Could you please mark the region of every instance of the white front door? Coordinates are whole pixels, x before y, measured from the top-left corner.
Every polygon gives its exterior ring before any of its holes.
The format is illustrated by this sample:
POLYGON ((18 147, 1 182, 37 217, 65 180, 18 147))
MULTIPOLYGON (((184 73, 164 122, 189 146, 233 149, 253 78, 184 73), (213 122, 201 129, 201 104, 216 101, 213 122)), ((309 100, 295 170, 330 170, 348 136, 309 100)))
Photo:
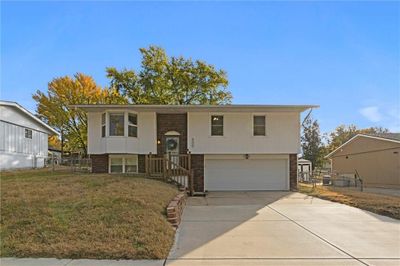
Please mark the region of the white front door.
POLYGON ((212 191, 220 191, 273 190, 288 190, 289 177, 288 168, 288 159, 246 159, 242 158, 238 159, 205 159, 205 190, 212 191))

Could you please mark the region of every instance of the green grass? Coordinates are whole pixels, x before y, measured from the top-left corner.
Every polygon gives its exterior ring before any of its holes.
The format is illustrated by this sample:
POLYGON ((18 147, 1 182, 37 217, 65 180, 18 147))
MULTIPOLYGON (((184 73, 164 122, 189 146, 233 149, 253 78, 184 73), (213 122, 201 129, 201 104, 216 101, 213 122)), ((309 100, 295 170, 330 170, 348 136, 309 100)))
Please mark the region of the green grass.
POLYGON ((46 257, 69 258, 122 259, 159 259, 167 256, 173 242, 174 230, 166 218, 165 208, 178 191, 174 186, 157 181, 143 178, 102 174, 75 174, 59 172, 53 173, 47 170, 33 170, 29 171, 2 172, 0 180, 1 184, 1 257, 46 257))

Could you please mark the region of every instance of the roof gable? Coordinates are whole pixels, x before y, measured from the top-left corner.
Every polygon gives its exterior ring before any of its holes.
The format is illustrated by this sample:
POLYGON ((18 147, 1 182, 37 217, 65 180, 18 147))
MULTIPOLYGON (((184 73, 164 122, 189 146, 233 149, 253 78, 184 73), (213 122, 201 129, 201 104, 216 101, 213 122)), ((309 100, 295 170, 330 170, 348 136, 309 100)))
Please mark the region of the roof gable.
POLYGON ((393 144, 400 144, 400 140, 389 139, 377 136, 362 134, 358 134, 352 138, 324 157, 326 158, 330 158, 339 153, 348 154, 359 152, 366 152, 374 150, 378 150, 384 148, 393 147, 393 144))
MULTIPOLYGON (((34 122, 34 124, 36 124, 42 128, 50 134, 58 134, 58 132, 53 129, 53 128, 49 126, 34 115, 26 109, 17 103, 16 102, 4 101, 0 101, 0 106, 3 106, 10 107, 14 108, 25 117, 34 122)), ((16 124, 18 124, 17 121, 8 121, 16 124)), ((2 113, 2 119, 4 118, 2 113)))

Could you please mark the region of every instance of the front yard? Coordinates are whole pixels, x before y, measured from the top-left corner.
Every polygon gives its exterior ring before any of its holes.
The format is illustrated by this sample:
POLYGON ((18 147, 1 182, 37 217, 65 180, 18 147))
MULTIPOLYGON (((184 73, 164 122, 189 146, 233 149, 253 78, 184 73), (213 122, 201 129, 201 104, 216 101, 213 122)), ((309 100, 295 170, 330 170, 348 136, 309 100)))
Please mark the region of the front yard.
POLYGON ((344 188, 339 188, 324 186, 318 186, 315 188, 308 184, 298 184, 299 192, 307 194, 316 197, 328 200, 345 204, 376 213, 382 215, 388 216, 396 219, 400 219, 400 197, 357 191, 352 190, 344 188))
POLYGON ((71 258, 122 259, 147 259, 166 258, 174 239, 174 230, 165 217, 165 209, 169 202, 178 192, 174 186, 153 180, 125 176, 63 173, 53 173, 46 170, 34 170, 30 171, 1 172, 1 257, 48 257, 71 258))

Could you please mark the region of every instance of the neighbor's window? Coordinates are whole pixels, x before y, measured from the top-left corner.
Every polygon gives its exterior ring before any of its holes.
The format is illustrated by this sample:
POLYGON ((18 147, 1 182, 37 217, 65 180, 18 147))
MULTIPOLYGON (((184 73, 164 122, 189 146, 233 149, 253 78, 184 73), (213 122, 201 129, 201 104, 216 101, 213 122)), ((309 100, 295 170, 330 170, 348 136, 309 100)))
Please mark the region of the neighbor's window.
POLYGON ((223 136, 223 116, 219 115, 214 115, 212 116, 211 117, 211 135, 214 136, 223 136))
POLYGON ((106 113, 104 113, 102 114, 101 123, 101 136, 104 137, 105 137, 106 131, 106 113))
POLYGON ((131 137, 137 137, 137 115, 135 114, 129 113, 128 118, 128 136, 131 137))
POLYGON ((122 173, 123 171, 123 158, 121 157, 117 158, 110 158, 110 172, 113 173, 122 173))
POLYGON ((265 120, 265 116, 253 116, 253 135, 256 136, 265 136, 265 132, 266 132, 265 128, 266 122, 265 120))
POLYGON ((112 136, 124 136, 124 113, 111 113, 109 116, 109 135, 112 136))
POLYGON ((125 173, 136 173, 137 171, 137 157, 126 157, 125 160, 125 173))
POLYGON ((32 138, 32 130, 28 129, 25 129, 25 138, 33 139, 32 138))

